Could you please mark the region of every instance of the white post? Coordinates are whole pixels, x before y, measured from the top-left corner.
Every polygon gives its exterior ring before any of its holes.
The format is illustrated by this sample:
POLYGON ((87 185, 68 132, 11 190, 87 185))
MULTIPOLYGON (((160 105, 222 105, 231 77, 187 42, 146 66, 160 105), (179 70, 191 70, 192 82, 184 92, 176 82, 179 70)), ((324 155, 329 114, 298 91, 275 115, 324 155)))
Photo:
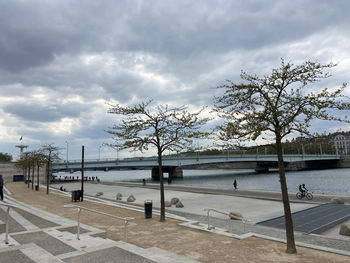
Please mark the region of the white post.
POLYGON ((6 218, 6 231, 5 240, 5 244, 8 244, 8 234, 9 228, 8 230, 9 226, 9 214, 10 208, 8 205, 7 209, 6 218))
POLYGON ((78 208, 78 218, 77 233, 77 239, 80 240, 80 218, 81 208, 78 208))
POLYGON ((210 210, 207 210, 208 224, 208 230, 210 230, 210 223, 209 214, 210 210))
POLYGON ((124 237, 126 243, 127 241, 127 226, 128 222, 126 219, 124 222, 124 237))

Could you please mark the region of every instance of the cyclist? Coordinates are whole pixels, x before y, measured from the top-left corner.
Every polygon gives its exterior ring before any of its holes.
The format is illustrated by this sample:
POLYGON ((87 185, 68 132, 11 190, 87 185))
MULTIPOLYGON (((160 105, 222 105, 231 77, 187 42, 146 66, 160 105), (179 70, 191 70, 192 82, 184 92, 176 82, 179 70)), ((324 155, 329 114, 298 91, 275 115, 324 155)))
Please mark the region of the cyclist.
POLYGON ((305 184, 301 184, 303 185, 299 185, 299 190, 304 198, 305 194, 305 193, 307 190, 305 186, 305 184))

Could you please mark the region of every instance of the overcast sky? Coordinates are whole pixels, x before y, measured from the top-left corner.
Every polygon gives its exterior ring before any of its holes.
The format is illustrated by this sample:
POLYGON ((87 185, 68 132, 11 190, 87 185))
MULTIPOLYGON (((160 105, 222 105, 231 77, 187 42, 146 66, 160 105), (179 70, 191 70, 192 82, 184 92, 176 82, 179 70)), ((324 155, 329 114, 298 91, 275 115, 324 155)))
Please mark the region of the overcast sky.
MULTIPOLYGON (((66 146, 69 145, 69 159, 80 159, 81 145, 85 145, 87 158, 98 158, 99 150, 101 158, 113 158, 118 154, 105 147, 99 147, 105 142, 110 142, 110 136, 104 131, 116 121, 116 116, 107 114, 108 107, 105 103, 111 101, 127 105, 153 98, 156 104, 187 105, 193 109, 206 105, 213 106, 213 96, 220 92, 214 88, 228 79, 239 82, 241 69, 253 74, 264 75, 280 65, 280 59, 291 60, 297 64, 309 59, 323 63, 334 62, 339 64, 332 72, 333 77, 322 84, 334 87, 348 81, 350 70, 350 1, 302 0, 287 1, 211 0, 176 0, 141 1, 123 0, 86 1, 50 0, 0 0, 0 151, 18 155, 19 151, 14 145, 22 144, 29 145, 28 151, 37 149, 43 144, 52 142, 62 148, 62 158, 66 159, 66 146)), ((348 131, 347 125, 336 123, 315 122, 316 131, 334 131, 340 128, 348 131)), ((129 158, 133 153, 119 153, 129 158)))

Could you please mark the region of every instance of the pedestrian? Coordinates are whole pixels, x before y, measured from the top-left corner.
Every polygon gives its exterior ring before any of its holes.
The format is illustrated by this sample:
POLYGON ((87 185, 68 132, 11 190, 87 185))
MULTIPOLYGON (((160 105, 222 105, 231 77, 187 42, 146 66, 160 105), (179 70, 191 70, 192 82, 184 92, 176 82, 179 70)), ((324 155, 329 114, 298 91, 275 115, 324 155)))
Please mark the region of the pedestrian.
POLYGON ((147 185, 146 184, 146 180, 144 179, 142 179, 143 186, 147 185))
POLYGON ((233 183, 234 189, 237 189, 237 182, 235 178, 233 183))
POLYGON ((3 177, 0 173, 0 197, 2 201, 3 199, 3 186, 4 184, 3 177))

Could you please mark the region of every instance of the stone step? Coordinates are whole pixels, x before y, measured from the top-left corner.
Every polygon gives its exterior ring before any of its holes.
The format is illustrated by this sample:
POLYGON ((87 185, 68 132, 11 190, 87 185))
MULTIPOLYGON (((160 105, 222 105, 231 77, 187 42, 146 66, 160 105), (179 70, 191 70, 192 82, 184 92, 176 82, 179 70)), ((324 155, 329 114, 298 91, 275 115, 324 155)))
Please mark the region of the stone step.
POLYGON ((144 249, 126 242, 119 241, 118 243, 118 247, 144 257, 158 263, 179 263, 177 262, 186 263, 198 263, 198 261, 193 260, 183 256, 155 247, 144 249))
POLYGON ((114 262, 133 263, 155 263, 158 261, 153 261, 141 255, 123 249, 116 246, 98 250, 80 255, 67 258, 64 259, 64 262, 69 263, 110 263, 114 262))
POLYGON ((19 263, 49 263, 47 262, 54 263, 64 263, 64 261, 53 255, 44 249, 40 247, 33 243, 22 245, 4 248, 0 248, 0 263, 12 263, 14 262, 19 263))
POLYGON ((186 263, 198 263, 198 261, 188 258, 184 256, 173 253, 156 247, 151 247, 153 248, 148 248, 147 251, 152 253, 152 259, 156 261, 156 262, 179 263, 177 262, 186 263))

